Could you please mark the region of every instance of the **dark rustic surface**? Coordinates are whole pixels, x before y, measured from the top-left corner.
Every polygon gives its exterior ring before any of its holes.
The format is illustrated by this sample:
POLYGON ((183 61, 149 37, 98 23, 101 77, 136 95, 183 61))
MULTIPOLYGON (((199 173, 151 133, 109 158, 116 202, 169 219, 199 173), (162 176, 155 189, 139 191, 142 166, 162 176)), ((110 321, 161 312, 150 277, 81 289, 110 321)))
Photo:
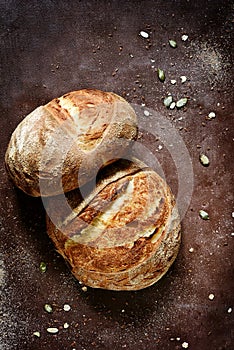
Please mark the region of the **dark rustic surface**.
POLYGON ((50 0, 26 1, 6 1, 0 0, 1 26, 1 116, 1 183, 1 252, 0 271, 1 293, 1 350, 32 350, 129 349, 183 349, 182 344, 190 349, 233 349, 233 327, 233 225, 233 106, 231 54, 233 18, 232 1, 54 1, 50 0), (7 177, 4 167, 4 155, 11 133, 24 116, 38 106, 69 91, 83 88, 95 88, 115 92, 125 97, 129 102, 140 105, 143 101, 148 109, 158 112, 147 117, 138 110, 141 132, 139 141, 155 156, 174 192, 178 193, 185 188, 178 181, 178 174, 187 175, 182 165, 189 161, 180 154, 180 147, 175 143, 181 162, 180 168, 176 168, 167 146, 158 134, 157 113, 172 125, 187 147, 192 161, 194 182, 192 197, 182 223, 183 229, 183 241, 177 260, 166 276, 151 288, 136 292, 115 292, 89 289, 85 293, 54 248, 46 233, 44 211, 40 199, 29 198, 14 187, 7 177), (188 96, 189 101, 186 107, 180 110, 168 110, 161 101, 169 91, 177 98, 188 96), (206 153, 210 159, 210 167, 203 167, 199 161, 199 153, 206 153), (166 71, 166 82, 160 82, 155 71, 158 66, 166 71), (210 221, 201 220, 198 213, 201 208, 207 210, 210 216, 210 221), (43 275, 39 270, 40 261, 45 261, 49 269, 43 275), (48 334, 46 328, 55 326, 60 329, 57 335, 48 334), (55 311, 51 314, 46 313, 42 307, 49 302, 55 311), (140 30, 146 30, 150 34, 149 41, 139 36, 140 30), (177 41, 178 47, 174 49, 167 44, 171 37, 177 41), (206 117, 210 111, 216 112, 216 118, 207 121, 206 117), (69 313, 62 310, 65 302, 71 306, 69 313), (178 78, 184 74, 188 79, 183 85, 178 78), (188 41, 180 40, 183 33, 188 35, 188 41), (42 332, 40 338, 33 336, 34 331, 42 332), (172 85, 169 80, 175 78, 178 84, 172 85), (62 328, 65 322, 69 323, 69 329, 62 328), (214 294, 214 300, 209 299, 209 294, 214 294))

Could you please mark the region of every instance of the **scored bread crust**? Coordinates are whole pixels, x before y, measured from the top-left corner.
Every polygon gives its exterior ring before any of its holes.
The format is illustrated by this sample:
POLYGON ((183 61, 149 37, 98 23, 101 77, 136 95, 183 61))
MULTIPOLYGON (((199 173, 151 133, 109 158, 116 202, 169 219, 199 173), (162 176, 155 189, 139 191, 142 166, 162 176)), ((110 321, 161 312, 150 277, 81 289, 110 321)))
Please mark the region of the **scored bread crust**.
POLYGON ((44 106, 40 106, 23 119, 12 134, 5 157, 6 168, 15 185, 28 194, 34 196, 50 196, 69 191, 79 187, 87 182, 96 175, 97 169, 116 158, 120 158, 128 152, 132 141, 136 139, 137 133, 137 121, 135 112, 128 102, 114 93, 85 89, 71 92, 53 100, 44 106))
POLYGON ((90 194, 83 200, 81 191, 77 190, 67 193, 67 202, 71 209, 70 214, 64 209, 63 202, 64 198, 58 196, 51 198, 47 198, 46 210, 47 214, 47 231, 58 251, 71 266, 72 272, 78 280, 91 287, 115 290, 138 290, 152 285, 165 274, 177 256, 180 243, 180 220, 174 198, 169 187, 159 175, 140 161, 134 159, 134 161, 120 160, 101 170, 95 188, 90 190, 90 194))

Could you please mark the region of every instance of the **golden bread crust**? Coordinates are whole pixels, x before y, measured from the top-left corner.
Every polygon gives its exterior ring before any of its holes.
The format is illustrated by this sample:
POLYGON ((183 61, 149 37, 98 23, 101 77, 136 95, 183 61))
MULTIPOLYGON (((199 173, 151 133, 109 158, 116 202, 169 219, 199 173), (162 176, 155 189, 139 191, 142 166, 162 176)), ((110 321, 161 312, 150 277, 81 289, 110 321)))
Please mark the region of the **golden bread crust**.
POLYGON ((68 216, 61 207, 61 197, 48 198, 47 207, 47 231, 59 252, 69 263, 76 278, 91 287, 118 290, 135 290, 144 288, 154 283, 165 274, 177 255, 180 243, 180 220, 173 195, 163 179, 155 172, 136 160, 132 161, 120 160, 101 171, 96 186, 84 200, 80 192, 76 190, 69 193, 67 199, 72 211, 68 216), (53 222, 51 217, 56 217, 57 223, 53 222))
POLYGON ((69 191, 83 185, 96 175, 97 170, 104 164, 127 153, 131 146, 131 142, 137 137, 137 121, 135 112, 127 101, 114 93, 86 89, 84 90, 74 91, 51 101, 47 104, 37 108, 25 118, 16 128, 11 137, 5 157, 6 167, 15 185, 28 194, 34 196, 50 196, 69 191))

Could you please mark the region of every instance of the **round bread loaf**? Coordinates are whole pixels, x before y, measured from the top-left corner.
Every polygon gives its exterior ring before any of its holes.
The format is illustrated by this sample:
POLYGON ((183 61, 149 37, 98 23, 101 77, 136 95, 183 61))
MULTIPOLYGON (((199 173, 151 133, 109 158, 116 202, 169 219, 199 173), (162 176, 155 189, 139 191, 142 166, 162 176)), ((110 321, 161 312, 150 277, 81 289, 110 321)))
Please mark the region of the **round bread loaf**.
POLYGON ((114 290, 138 290, 152 285, 164 275, 175 259, 180 245, 180 220, 173 195, 170 189, 163 179, 154 171, 138 160, 119 160, 102 169, 99 173, 94 187, 75 190, 67 194, 44 199, 47 215, 47 230, 58 251, 71 266, 72 272, 77 279, 90 287, 114 290))
POLYGON ((44 106, 40 106, 27 116, 17 127, 11 137, 5 157, 6 167, 15 185, 28 194, 34 196, 50 196, 69 191, 83 185, 96 175, 96 169, 116 158, 120 158, 126 154, 137 134, 137 125, 136 115, 129 103, 114 93, 88 89, 71 92, 53 100, 44 106))

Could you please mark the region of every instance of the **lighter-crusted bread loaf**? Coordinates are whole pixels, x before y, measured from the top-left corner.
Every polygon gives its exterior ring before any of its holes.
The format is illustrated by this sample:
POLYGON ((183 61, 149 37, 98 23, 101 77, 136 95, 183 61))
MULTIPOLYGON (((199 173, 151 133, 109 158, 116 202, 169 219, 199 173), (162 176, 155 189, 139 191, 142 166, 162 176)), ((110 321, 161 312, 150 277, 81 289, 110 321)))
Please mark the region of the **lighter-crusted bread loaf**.
POLYGON ((63 196, 56 196, 52 198, 45 198, 45 203, 47 215, 47 230, 58 251, 70 264, 73 274, 78 280, 91 287, 115 290, 138 290, 152 285, 164 275, 176 258, 180 243, 180 220, 175 201, 170 189, 163 179, 154 171, 138 160, 120 160, 102 169, 98 175, 95 188, 75 190, 63 196))
POLYGON ((122 156, 127 152, 131 145, 131 141, 135 139, 137 134, 136 115, 129 103, 119 96, 113 93, 96 90, 79 90, 67 94, 50 102, 44 106, 38 107, 21 122, 13 133, 9 143, 5 158, 7 169, 15 185, 28 194, 34 196, 50 196, 69 191, 81 186, 95 176, 97 171, 102 165, 122 156))

